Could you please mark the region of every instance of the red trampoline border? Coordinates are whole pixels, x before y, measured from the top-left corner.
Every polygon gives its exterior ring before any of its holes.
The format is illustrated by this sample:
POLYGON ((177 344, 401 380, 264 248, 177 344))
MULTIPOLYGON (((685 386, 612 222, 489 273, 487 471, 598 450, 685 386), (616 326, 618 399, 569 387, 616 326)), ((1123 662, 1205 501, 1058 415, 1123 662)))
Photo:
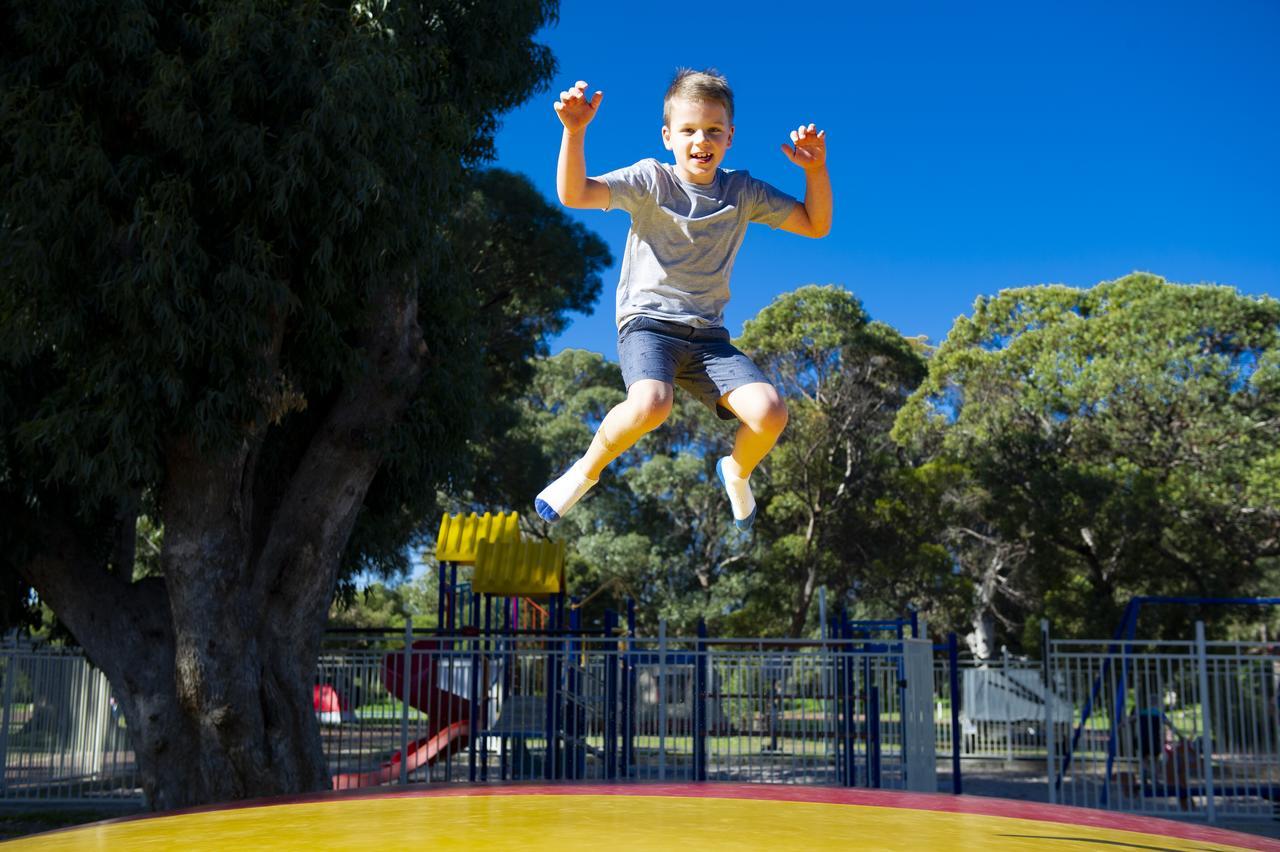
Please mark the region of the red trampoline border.
POLYGON ((1060 824, 1128 831, 1193 841, 1218 843, 1259 850, 1280 852, 1280 842, 1258 835, 1165 819, 1078 807, 986 797, 852 788, 808 787, 771 784, 742 784, 714 782, 672 784, 643 782, 622 784, 596 783, 490 785, 482 784, 425 784, 383 789, 366 789, 264 798, 149 814, 132 815, 88 824, 57 829, 41 834, 59 834, 89 827, 165 817, 338 800, 363 800, 389 798, 424 798, 458 796, 587 795, 738 799, 878 807, 1012 818, 1060 824))

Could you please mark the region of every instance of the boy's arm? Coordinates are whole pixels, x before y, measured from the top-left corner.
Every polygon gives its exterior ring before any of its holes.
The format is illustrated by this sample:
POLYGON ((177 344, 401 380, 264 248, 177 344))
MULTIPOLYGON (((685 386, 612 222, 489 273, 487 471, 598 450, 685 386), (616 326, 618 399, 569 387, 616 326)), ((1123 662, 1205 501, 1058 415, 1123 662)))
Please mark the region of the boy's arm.
POLYGON ((557 193, 562 204, 572 208, 608 209, 610 205, 610 192, 607 185, 586 176, 584 145, 586 127, 594 117, 603 96, 601 91, 596 91, 590 102, 585 99, 586 82, 578 81, 573 87, 561 93, 560 98, 554 105, 558 117, 564 126, 557 167, 557 193))
POLYGON ((811 124, 806 127, 802 125, 790 134, 795 148, 782 144, 782 151, 792 162, 804 169, 806 180, 805 202, 796 204, 795 208, 779 227, 783 230, 809 237, 820 238, 828 234, 831 228, 833 204, 832 190, 826 164, 825 131, 816 131, 815 125, 811 124))

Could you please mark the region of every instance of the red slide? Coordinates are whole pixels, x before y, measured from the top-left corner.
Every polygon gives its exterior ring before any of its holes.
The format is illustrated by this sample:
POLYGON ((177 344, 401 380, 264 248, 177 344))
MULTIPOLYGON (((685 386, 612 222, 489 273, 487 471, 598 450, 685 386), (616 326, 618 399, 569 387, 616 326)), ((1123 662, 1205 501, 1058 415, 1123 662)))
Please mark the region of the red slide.
MULTIPOLYGON (((412 654, 408 685, 408 704, 428 716, 428 735, 408 745, 406 760, 398 750, 377 769, 369 772, 340 774, 333 777, 333 788, 337 790, 351 789, 399 781, 402 760, 408 773, 450 756, 468 745, 470 706, 469 701, 452 692, 439 688, 437 677, 437 653, 412 654)), ((404 654, 394 651, 384 657, 384 683, 389 693, 397 697, 404 694, 404 654)), ((435 640, 420 640, 413 643, 413 650, 433 651, 439 648, 435 640)))

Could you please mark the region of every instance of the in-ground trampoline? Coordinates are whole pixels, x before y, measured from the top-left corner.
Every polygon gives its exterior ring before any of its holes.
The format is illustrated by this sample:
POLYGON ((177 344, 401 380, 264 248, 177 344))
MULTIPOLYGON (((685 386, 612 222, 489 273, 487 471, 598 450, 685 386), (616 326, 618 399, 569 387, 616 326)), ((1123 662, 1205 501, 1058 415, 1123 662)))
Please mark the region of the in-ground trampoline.
POLYGON ((789 849, 966 850, 1046 849, 1181 850, 1280 849, 1277 841, 1200 825, 1083 809, 987 798, 850 789, 709 783, 676 785, 429 786, 374 793, 335 793, 109 821, 10 841, 8 848, 42 850, 218 850, 245 849, 302 850, 514 850, 617 850, 789 849))

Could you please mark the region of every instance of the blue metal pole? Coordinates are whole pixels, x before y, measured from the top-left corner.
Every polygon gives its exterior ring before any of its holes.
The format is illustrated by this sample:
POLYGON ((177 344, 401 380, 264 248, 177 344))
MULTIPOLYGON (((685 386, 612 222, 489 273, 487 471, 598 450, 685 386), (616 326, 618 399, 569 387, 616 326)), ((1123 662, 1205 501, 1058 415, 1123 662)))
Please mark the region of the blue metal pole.
POLYGON ((450 634, 456 632, 457 608, 458 603, 457 596, 457 563, 450 563, 449 610, 448 609, 449 630, 450 634))
POLYGON ((864 704, 865 716, 862 727, 862 734, 865 745, 865 757, 867 761, 865 780, 868 787, 872 786, 871 782, 873 755, 873 735, 872 728, 871 697, 873 693, 878 697, 878 687, 874 686, 870 656, 871 651, 869 643, 863 643, 862 668, 862 690, 864 697, 864 704))
POLYGON ((879 708, 879 690, 877 686, 871 686, 869 690, 869 699, 868 720, 870 728, 869 733, 869 763, 870 787, 877 789, 881 787, 881 754, 879 708))
MULTIPOLYGON (((578 687, 578 665, 579 643, 577 636, 580 626, 580 610, 571 606, 568 613, 570 636, 566 637, 567 649, 565 664, 566 694, 565 741, 565 765, 566 775, 571 781, 578 777, 580 747, 578 739, 580 731, 580 699, 578 687)), ((577 602, 571 598, 571 604, 577 602)))
POLYGON ((605 671, 605 741, 604 745, 605 765, 605 776, 608 781, 617 779, 618 743, 618 668, 619 658, 615 634, 617 623, 617 613, 607 608, 604 615, 604 628, 608 643, 604 661, 605 671))
POLYGON ((636 612, 634 599, 627 598, 627 640, 623 666, 623 707, 622 762, 621 773, 623 777, 630 777, 634 759, 634 731, 636 718, 635 707, 637 691, 637 670, 633 660, 636 631, 636 612))
MULTIPOLYGON (((511 700, 514 681, 513 673, 515 658, 515 640, 510 637, 512 626, 512 608, 505 599, 501 607, 503 616, 504 633, 509 635, 500 642, 501 658, 503 662, 502 671, 503 686, 502 695, 504 703, 511 700)), ((500 780, 508 780, 508 736, 502 735, 499 739, 499 753, 500 780)))
POLYGON ((952 631, 948 635, 948 656, 949 670, 951 718, 953 793, 958 795, 963 793, 961 770, 961 756, 962 734, 959 718, 961 696, 960 698, 958 663, 958 643, 956 634, 952 631))
POLYGON ((708 699, 707 678, 707 628, 704 620, 700 618, 697 627, 697 640, 695 657, 694 698, 694 781, 707 781, 707 703, 708 699))
POLYGON ((445 605, 446 583, 446 563, 440 562, 438 566, 437 620, 436 627, 437 634, 443 633, 445 627, 445 605))
MULTIPOLYGON (((476 783, 478 766, 477 751, 480 693, 479 683, 481 666, 480 665, 479 642, 480 636, 475 636, 470 643, 471 647, 469 673, 468 706, 468 780, 472 783, 476 783)), ((478 603, 473 597, 473 621, 478 621, 478 603)))
MULTIPOLYGON (((481 724, 486 729, 492 726, 490 715, 490 675, 487 668, 495 663, 494 651, 498 648, 493 636, 493 618, 494 596, 485 594, 484 603, 484 629, 485 639, 482 645, 483 657, 486 664, 482 669, 483 690, 481 724)), ((487 735, 481 742, 481 781, 488 781, 489 755, 489 739, 487 735)))
POLYGON ((552 596, 548 602, 548 619, 552 632, 546 641, 546 671, 545 686, 546 700, 545 741, 546 742, 543 773, 545 780, 554 780, 556 745, 558 735, 557 724, 558 687, 559 675, 554 644, 556 640, 554 633, 556 614, 556 596, 552 596))

